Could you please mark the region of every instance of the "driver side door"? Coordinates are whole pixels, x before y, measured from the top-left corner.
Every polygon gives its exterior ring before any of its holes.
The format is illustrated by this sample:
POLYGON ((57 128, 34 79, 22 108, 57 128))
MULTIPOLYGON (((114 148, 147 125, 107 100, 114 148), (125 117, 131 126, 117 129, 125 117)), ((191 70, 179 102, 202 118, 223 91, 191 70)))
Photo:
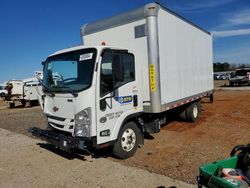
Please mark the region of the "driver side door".
POLYGON ((112 140, 112 135, 115 135, 119 128, 115 125, 119 125, 121 120, 124 117, 136 108, 137 108, 138 102, 137 93, 135 93, 135 88, 137 88, 137 82, 135 72, 135 59, 133 54, 126 51, 109 50, 103 52, 101 61, 99 69, 99 77, 97 78, 99 81, 99 86, 97 86, 97 99, 96 97, 97 105, 97 144, 108 142, 112 140))

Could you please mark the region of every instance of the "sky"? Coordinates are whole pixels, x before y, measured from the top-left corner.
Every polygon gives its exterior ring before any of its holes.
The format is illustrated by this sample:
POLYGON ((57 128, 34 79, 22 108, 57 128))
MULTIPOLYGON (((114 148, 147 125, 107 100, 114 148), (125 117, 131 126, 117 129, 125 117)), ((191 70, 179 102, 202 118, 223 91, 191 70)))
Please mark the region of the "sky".
MULTIPOLYGON (((0 83, 12 79, 23 79, 33 76, 34 71, 38 70, 42 70, 41 62, 49 55, 58 50, 72 46, 81 44, 80 31, 80 27, 85 24, 137 8, 153 1, 147 0, 51 0, 0 0, 0 83)), ((213 34, 213 42, 214 62, 225 62, 246 64, 250 64, 250 0, 160 0, 158 2, 171 9, 192 22, 207 30, 213 34)))

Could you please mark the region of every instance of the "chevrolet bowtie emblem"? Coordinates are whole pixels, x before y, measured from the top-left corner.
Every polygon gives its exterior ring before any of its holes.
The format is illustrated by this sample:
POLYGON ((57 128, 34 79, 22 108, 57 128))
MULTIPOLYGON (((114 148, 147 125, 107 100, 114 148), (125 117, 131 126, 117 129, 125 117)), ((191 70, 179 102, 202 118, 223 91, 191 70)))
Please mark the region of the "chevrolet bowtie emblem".
POLYGON ((53 109, 54 112, 56 112, 60 109, 58 107, 54 106, 53 109))

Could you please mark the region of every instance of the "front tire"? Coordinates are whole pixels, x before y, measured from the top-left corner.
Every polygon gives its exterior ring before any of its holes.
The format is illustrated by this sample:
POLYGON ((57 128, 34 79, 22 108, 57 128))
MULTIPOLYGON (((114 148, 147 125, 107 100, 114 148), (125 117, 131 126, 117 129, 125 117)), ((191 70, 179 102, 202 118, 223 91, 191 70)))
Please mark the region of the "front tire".
POLYGON ((134 155, 137 150, 139 143, 140 135, 140 131, 136 124, 133 122, 129 122, 125 124, 120 131, 119 135, 118 136, 117 142, 114 144, 113 151, 114 156, 121 159, 126 159, 134 155))

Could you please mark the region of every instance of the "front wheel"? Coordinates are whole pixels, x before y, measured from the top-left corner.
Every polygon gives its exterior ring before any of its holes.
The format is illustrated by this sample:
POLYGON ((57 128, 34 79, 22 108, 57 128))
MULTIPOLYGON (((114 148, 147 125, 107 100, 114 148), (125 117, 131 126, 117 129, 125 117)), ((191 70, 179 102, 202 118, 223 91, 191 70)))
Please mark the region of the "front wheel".
POLYGON ((129 122, 125 124, 120 131, 117 141, 114 145, 113 150, 113 154, 118 158, 122 159, 126 159, 134 155, 137 150, 139 143, 140 131, 136 124, 133 122, 129 122))

